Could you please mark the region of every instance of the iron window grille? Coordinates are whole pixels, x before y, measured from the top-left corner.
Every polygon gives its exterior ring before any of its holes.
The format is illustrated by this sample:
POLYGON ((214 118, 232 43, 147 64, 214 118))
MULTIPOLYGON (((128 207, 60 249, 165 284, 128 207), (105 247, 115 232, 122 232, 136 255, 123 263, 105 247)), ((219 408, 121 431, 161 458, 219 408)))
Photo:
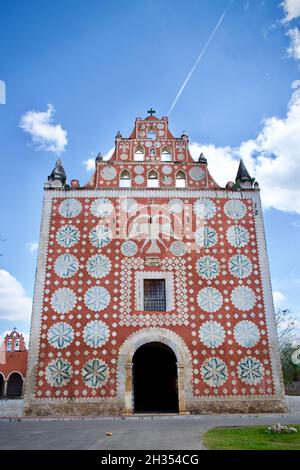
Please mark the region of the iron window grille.
POLYGON ((144 311, 166 311, 166 286, 165 279, 144 279, 144 311))

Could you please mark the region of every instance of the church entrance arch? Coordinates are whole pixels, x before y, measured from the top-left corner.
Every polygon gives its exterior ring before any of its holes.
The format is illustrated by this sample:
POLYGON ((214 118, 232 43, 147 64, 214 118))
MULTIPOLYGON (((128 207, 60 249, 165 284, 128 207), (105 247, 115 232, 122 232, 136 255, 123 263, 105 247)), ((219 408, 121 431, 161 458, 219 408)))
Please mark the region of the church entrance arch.
MULTIPOLYGON (((118 364, 118 396, 120 400, 120 406, 125 414, 131 414, 139 409, 142 410, 147 404, 140 401, 140 406, 135 399, 135 390, 139 394, 143 389, 141 382, 141 378, 145 377, 145 373, 139 374, 139 369, 141 372, 142 362, 147 363, 150 371, 152 366, 149 358, 152 354, 159 358, 162 363, 160 367, 164 368, 171 366, 171 372, 165 372, 170 374, 169 379, 163 388, 169 390, 173 387, 173 392, 172 396, 173 404, 173 410, 177 409, 179 413, 183 414, 187 412, 188 406, 192 398, 192 360, 190 352, 182 338, 174 332, 163 328, 150 327, 141 330, 134 333, 128 337, 120 348, 118 364), (177 407, 174 405, 176 393, 177 395, 177 407)), ((163 411, 163 403, 160 403, 160 412, 163 411)), ((146 410, 151 411, 148 401, 148 407, 146 406, 146 410)), ((155 384, 155 377, 152 383, 155 384)))
POLYGON ((134 412, 174 413, 178 413, 178 393, 177 360, 175 355, 171 348, 163 343, 155 342, 150 342, 139 347, 133 357, 133 390, 134 412))

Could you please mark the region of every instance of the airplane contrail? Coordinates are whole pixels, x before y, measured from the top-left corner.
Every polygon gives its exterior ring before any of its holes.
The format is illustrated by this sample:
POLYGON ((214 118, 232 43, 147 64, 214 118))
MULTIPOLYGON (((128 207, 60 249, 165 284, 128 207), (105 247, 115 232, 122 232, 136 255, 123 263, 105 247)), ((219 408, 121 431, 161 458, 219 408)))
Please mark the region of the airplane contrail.
POLYGON ((183 91, 190 79, 198 64, 204 55, 210 44, 220 26, 232 4, 233 4, 234 0, 230 0, 229 4, 221 16, 204 47, 201 51, 199 55, 192 68, 188 74, 181 87, 177 94, 175 99, 172 104, 168 112, 168 115, 170 115, 176 104, 183 91))

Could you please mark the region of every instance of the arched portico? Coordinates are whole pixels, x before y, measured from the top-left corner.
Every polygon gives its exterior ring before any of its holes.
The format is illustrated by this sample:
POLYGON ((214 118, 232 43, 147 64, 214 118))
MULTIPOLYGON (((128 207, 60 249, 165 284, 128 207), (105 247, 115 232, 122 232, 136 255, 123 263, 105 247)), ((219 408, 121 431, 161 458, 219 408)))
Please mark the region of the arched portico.
POLYGON ((23 394, 23 390, 24 382, 23 376, 18 372, 11 372, 8 377, 7 380, 7 398, 21 398, 23 394))
POLYGON ((5 381, 4 377, 0 371, 0 398, 3 398, 4 397, 4 393, 5 381))
POLYGON ((130 335, 120 348, 118 367, 118 394, 123 410, 127 414, 132 414, 134 411, 133 380, 133 357, 136 351, 142 346, 148 343, 161 343, 167 346, 172 350, 176 357, 177 365, 178 408, 179 413, 187 413, 187 404, 190 400, 191 394, 192 362, 189 350, 181 337, 175 333, 169 330, 161 328, 146 328, 130 335))

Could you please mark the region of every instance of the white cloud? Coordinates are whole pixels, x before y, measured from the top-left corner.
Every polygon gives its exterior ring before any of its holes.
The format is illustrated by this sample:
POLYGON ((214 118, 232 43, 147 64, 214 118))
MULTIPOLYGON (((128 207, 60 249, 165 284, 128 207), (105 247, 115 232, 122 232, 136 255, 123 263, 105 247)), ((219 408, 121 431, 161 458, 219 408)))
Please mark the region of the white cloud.
POLYGON ((291 40, 289 48, 287 50, 289 57, 292 57, 297 60, 300 60, 300 33, 299 28, 295 27, 293 28, 288 30, 287 34, 290 38, 291 40))
POLYGON ((59 154, 64 151, 68 142, 67 135, 67 131, 63 129, 60 124, 53 124, 53 118, 55 111, 54 107, 50 104, 48 104, 47 112, 34 111, 34 110, 26 112, 21 118, 20 122, 20 126, 25 132, 31 136, 33 143, 37 145, 37 150, 43 150, 57 154, 59 154))
POLYGON ((39 246, 38 242, 28 242, 26 245, 27 248, 29 252, 33 253, 37 251, 38 250, 38 246, 39 246))
POLYGON ((286 299, 286 298, 282 292, 278 291, 273 291, 273 297, 275 308, 276 310, 282 306, 282 305, 286 299))
POLYGON ((282 4, 281 5, 284 9, 285 15, 286 15, 283 21, 286 23, 291 21, 296 18, 300 16, 300 0, 284 0, 282 4))
POLYGON ((32 304, 32 299, 27 296, 23 287, 21 283, 17 279, 4 269, 0 269, 0 320, 16 321, 17 320, 22 321, 26 321, 30 320, 32 304))
MULTIPOLYGON (((85 164, 86 170, 86 171, 90 171, 95 170, 95 156, 83 161, 84 166, 85 164)), ((103 160, 109 160, 114 152, 115 148, 113 147, 103 156, 103 160)), ((94 155, 94 153, 91 154, 94 155)))
POLYGON ((87 159, 89 160, 84 160, 83 163, 85 165, 86 169, 86 171, 90 171, 95 170, 95 158, 93 157, 91 158, 87 159))
POLYGON ((260 184, 262 191, 262 201, 265 208, 275 208, 282 211, 300 213, 300 154, 299 150, 300 146, 300 88, 294 90, 288 107, 286 116, 282 118, 272 117, 264 121, 261 131, 255 139, 244 142, 238 148, 224 147, 216 147, 212 145, 203 145, 196 143, 191 144, 191 152, 194 157, 198 157, 201 151, 207 156, 209 169, 216 182, 223 186, 229 181, 234 180, 238 164, 237 159, 242 157, 250 173, 260 184))

